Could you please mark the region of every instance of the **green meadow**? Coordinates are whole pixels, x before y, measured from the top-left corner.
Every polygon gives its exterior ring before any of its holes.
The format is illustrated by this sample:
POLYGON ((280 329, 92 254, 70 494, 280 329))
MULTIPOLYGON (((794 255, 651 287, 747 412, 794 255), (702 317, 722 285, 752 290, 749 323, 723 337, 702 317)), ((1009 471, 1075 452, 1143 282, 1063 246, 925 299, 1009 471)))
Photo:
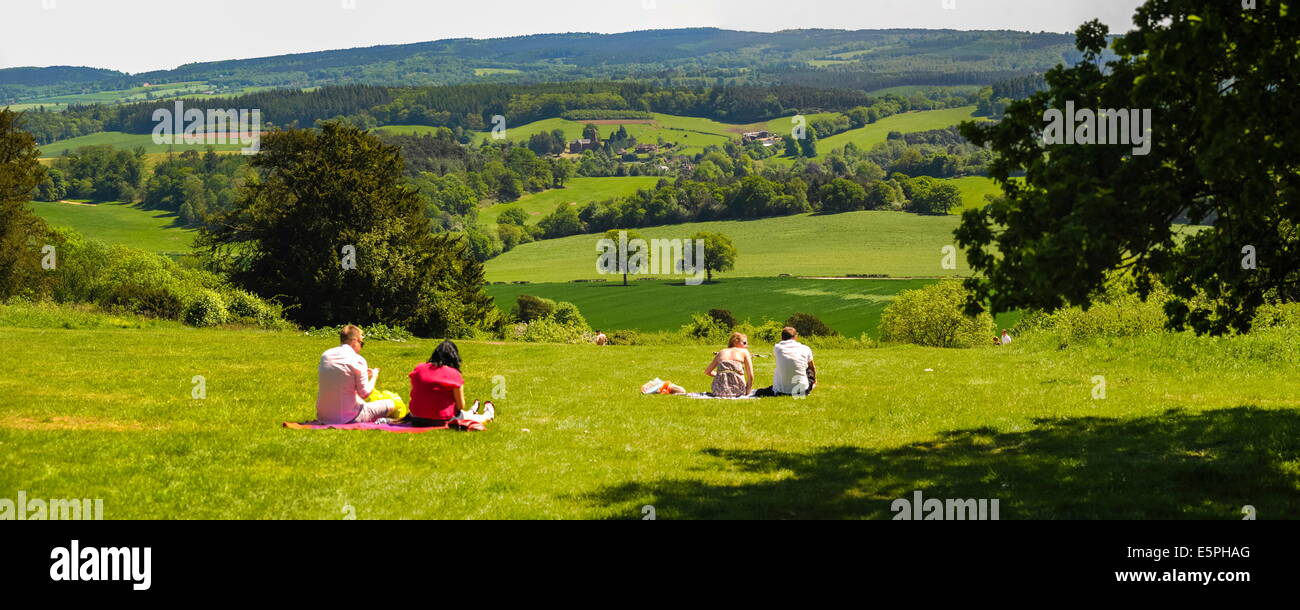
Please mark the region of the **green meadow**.
POLYGON ((913 133, 947 128, 969 120, 983 120, 973 116, 976 106, 966 106, 958 108, 902 113, 883 118, 875 123, 824 138, 819 138, 817 142, 818 158, 822 158, 836 149, 842 148, 851 142, 863 150, 869 150, 879 144, 886 142, 889 132, 913 133))
POLYGON ((51 225, 71 228, 91 239, 101 240, 111 244, 119 244, 161 253, 185 253, 190 251, 195 237, 195 231, 175 226, 176 215, 164 211, 143 209, 135 205, 113 202, 90 205, 81 205, 59 202, 47 202, 33 201, 30 205, 35 213, 51 225))
POLYGON ((152 134, 132 134, 121 132, 99 132, 89 135, 57 141, 40 147, 41 154, 46 157, 60 156, 65 151, 74 151, 80 147, 96 145, 109 145, 116 149, 131 150, 142 148, 148 153, 166 153, 172 151, 178 153, 188 150, 204 151, 210 146, 217 151, 238 151, 248 146, 239 142, 220 144, 207 144, 202 141, 190 144, 178 137, 173 144, 158 144, 154 143, 152 134))
MULTIPOLYGON (((487 290, 502 311, 510 311, 518 295, 524 294, 575 303, 594 329, 628 329, 651 332, 676 330, 691 320, 691 315, 717 308, 730 310, 737 319, 758 323, 764 318, 782 322, 795 313, 812 313, 841 335, 856 337, 864 333, 873 338, 877 338, 880 314, 899 292, 923 287, 935 280, 869 280, 861 279, 819 280, 796 278, 733 278, 692 286, 677 280, 639 280, 630 275, 628 287, 622 285, 622 276, 608 278, 608 282, 578 283, 509 284, 488 285, 487 290)), ((1020 315, 1010 314, 998 318, 999 327, 1012 327, 1020 315)))
MULTIPOLYGON (((933 277, 971 274, 959 250, 955 269, 942 269, 942 247, 954 244, 952 233, 960 221, 955 215, 927 216, 891 211, 861 211, 836 214, 807 214, 763 219, 711 221, 637 229, 647 239, 687 239, 697 231, 720 232, 731 238, 738 252, 735 269, 716 277, 773 277, 785 274, 796 276, 842 276, 852 274, 883 274, 894 277, 933 277)), ((598 235, 580 235, 523 244, 485 263, 488 281, 564 282, 577 279, 600 279, 596 266, 598 235)))
MULTIPOLYGON (((435 431, 421 434, 283 429, 280 422, 313 419, 317 355, 335 341, 285 332, 157 327, 62 329, 24 327, 33 317, 0 309, 5 334, 22 349, 1 374, 0 487, 40 498, 103 498, 105 519, 294 518, 298 519, 541 518, 641 519, 646 505, 661 519, 890 519, 892 501, 922 489, 928 498, 998 498, 1001 519, 1240 519, 1242 505, 1255 505, 1260 519, 1294 517, 1300 510, 1300 397, 1294 331, 1220 339, 1161 334, 1066 347, 1036 335, 1023 335, 1013 346, 958 350, 902 346, 851 350, 817 349, 818 385, 807 398, 716 401, 638 394, 640 384, 657 375, 699 392, 714 346, 611 346, 460 342, 468 398, 487 399, 497 389, 498 418, 482 433, 435 431), (115 367, 86 355, 112 353, 115 367), (1104 398, 1096 398, 1096 377, 1107 381, 1104 398)), ((369 342, 362 354, 380 371, 379 387, 408 395, 406 373, 429 356, 436 339, 399 343, 369 342)), ((772 359, 755 358, 758 383, 771 379, 772 359)), ((754 344, 754 354, 770 354, 771 345, 754 344)))
POLYGON ((586 204, 630 195, 639 190, 654 188, 661 178, 652 176, 635 176, 633 177, 581 177, 570 179, 564 189, 553 189, 525 195, 515 202, 492 204, 479 210, 479 219, 482 224, 494 225, 501 212, 510 207, 520 207, 529 215, 528 224, 536 224, 541 218, 555 210, 558 205, 567 204, 580 207, 586 204))

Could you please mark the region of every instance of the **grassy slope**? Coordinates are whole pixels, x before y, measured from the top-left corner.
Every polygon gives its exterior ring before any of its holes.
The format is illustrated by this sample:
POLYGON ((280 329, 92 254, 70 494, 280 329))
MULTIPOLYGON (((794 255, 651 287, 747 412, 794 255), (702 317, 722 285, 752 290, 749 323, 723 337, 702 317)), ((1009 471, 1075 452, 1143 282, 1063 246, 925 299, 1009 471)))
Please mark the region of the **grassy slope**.
POLYGON ((554 189, 526 195, 515 202, 494 205, 479 210, 479 219, 482 224, 494 225, 501 212, 508 207, 515 206, 520 207, 530 214, 529 224, 534 224, 544 216, 554 211, 557 205, 565 202, 580 206, 592 202, 630 195, 638 190, 654 188, 660 177, 634 176, 636 177, 581 177, 571 179, 565 189, 554 189))
MULTIPOLYGON (((154 144, 152 134, 132 134, 120 132, 98 132, 89 135, 57 141, 40 147, 41 154, 48 157, 59 156, 64 150, 73 151, 83 146, 100 145, 109 145, 117 149, 132 150, 138 147, 143 147, 146 153, 166 153, 171 149, 177 153, 187 150, 205 151, 209 145, 204 143, 186 144, 183 139, 177 138, 175 144, 154 144)), ((216 151, 236 151, 242 149, 245 145, 237 143, 215 144, 211 145, 216 151)))
MULTIPOLYGON (((811 275, 881 274, 926 277, 970 274, 969 269, 959 254, 956 270, 941 269, 941 248, 954 243, 952 233, 960 220, 954 216, 923 216, 898 212, 866 211, 840 214, 791 216, 753 220, 717 221, 638 229, 646 238, 685 239, 697 231, 721 232, 729 236, 739 251, 735 270, 720 277, 772 277, 782 274, 811 275)), ((488 281, 510 281, 559 282, 600 277, 595 270, 597 235, 579 235, 522 245, 486 263, 488 281)))
MULTIPOLYGON (((501 309, 509 311, 520 293, 575 303, 594 328, 651 331, 675 330, 689 321, 691 314, 705 312, 713 308, 730 309, 737 318, 757 322, 764 318, 783 321, 796 312, 812 313, 841 334, 854 337, 864 333, 877 338, 880 314, 899 292, 924 286, 933 280, 815 280, 791 278, 735 278, 689 287, 676 280, 635 281, 632 276, 627 287, 622 286, 620 276, 605 283, 497 284, 487 288, 501 309)), ((1000 327, 1011 327, 1019 315, 999 317, 1000 327)))
POLYGON ((865 151, 877 145, 885 142, 890 132, 910 133, 941 129, 956 125, 963 121, 977 119, 972 114, 975 110, 974 105, 958 108, 904 113, 890 116, 858 129, 851 130, 825 138, 819 138, 817 145, 819 159, 838 148, 842 148, 851 141, 865 151))
MULTIPOLYGON (((316 385, 315 358, 331 341, 284 333, 208 330, 81 330, 7 329, 5 334, 25 351, 1 373, 0 489, 39 498, 103 498, 105 518, 342 518, 348 504, 359 518, 641 518, 641 506, 654 504, 659 518, 892 518, 890 503, 919 489, 931 498, 999 498, 1001 518, 1239 519, 1242 504, 1258 505, 1262 519, 1300 515, 1300 384, 1293 355, 1283 362, 1252 359, 1251 337, 1243 339, 1140 338, 1066 349, 1024 335, 1012 347, 951 350, 908 347, 817 351, 820 386, 807 398, 715 403, 635 393, 639 384, 656 375, 700 391, 710 346, 614 347, 461 343, 469 398, 488 398, 498 374, 507 382, 497 421, 484 433, 397 433, 282 430, 279 421, 311 419, 316 385), (1107 399, 1091 399, 1094 375, 1108 378, 1107 399), (195 374, 206 379, 206 399, 191 398, 195 374), (111 352, 123 366, 110 366, 84 355, 111 352)), ((407 395, 405 373, 428 356, 436 341, 370 343, 364 353, 381 370, 380 387, 407 395)), ((757 358, 757 379, 771 379, 771 358, 757 358)), ((771 345, 753 345, 755 354, 770 353, 771 345)))
POLYGON ((70 227, 89 238, 101 240, 113 244, 121 244, 156 252, 188 252, 191 248, 195 235, 194 231, 173 226, 175 215, 157 210, 145 210, 132 205, 113 202, 89 206, 52 202, 31 202, 32 209, 51 225, 70 227))

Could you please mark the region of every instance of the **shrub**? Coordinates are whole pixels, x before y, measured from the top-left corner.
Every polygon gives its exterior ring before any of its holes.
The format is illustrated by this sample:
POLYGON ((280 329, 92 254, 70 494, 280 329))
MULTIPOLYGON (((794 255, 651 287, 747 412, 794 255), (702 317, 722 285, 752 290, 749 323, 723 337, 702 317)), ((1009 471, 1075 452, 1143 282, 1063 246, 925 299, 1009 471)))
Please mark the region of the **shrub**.
MULTIPOLYGON (((391 326, 377 323, 362 327, 363 333, 367 341, 385 341, 404 342, 414 338, 413 334, 401 326, 391 326)), ((312 328, 306 331, 304 335, 315 337, 332 337, 336 338, 344 325, 312 328)))
POLYGON ((691 321, 681 327, 681 332, 685 335, 694 339, 721 340, 729 334, 732 329, 724 326, 711 316, 704 314, 692 314, 691 321))
POLYGON ((1300 328, 1300 303, 1270 303, 1262 306, 1258 309, 1252 324, 1253 329, 1279 328, 1300 328))
POLYGON ((191 326, 200 327, 218 326, 227 322, 229 316, 225 301, 219 293, 211 290, 201 290, 185 305, 182 316, 182 321, 191 326))
POLYGON ((987 344, 994 333, 994 323, 991 315, 986 312, 974 317, 965 315, 964 310, 967 293, 960 281, 946 280, 915 290, 902 291, 882 313, 880 325, 881 341, 905 343, 936 347, 974 347, 987 344))
POLYGON ((709 310, 707 315, 720 325, 728 329, 731 329, 737 326, 737 321, 729 309, 714 308, 709 310))
POLYGON ((550 317, 554 313, 555 307, 555 302, 548 299, 522 294, 517 297, 515 308, 512 313, 521 322, 529 322, 550 317))
POLYGON ((1065 307, 1049 313, 1035 312, 1026 315, 1017 327, 1026 330, 1043 330, 1055 336, 1061 346, 1088 339, 1125 337, 1164 332, 1167 319, 1163 305, 1170 299, 1170 294, 1163 286, 1156 284, 1147 299, 1143 301, 1136 292, 1136 283, 1129 277, 1113 273, 1098 293, 1093 295, 1091 308, 1085 310, 1079 307, 1065 307))
POLYGON ((812 314, 802 313, 796 313, 786 320, 785 325, 796 329, 800 337, 827 336, 838 336, 839 333, 828 327, 816 316, 812 314))
POLYGON ((526 323, 522 323, 515 326, 513 339, 528 342, 555 343, 583 343, 589 340, 589 332, 569 325, 562 324, 550 318, 545 318, 526 323))
POLYGON ((757 324, 751 323, 747 320, 738 324, 733 330, 746 335, 750 340, 751 345, 758 343, 775 343, 779 341, 783 325, 776 321, 765 318, 757 324))
POLYGON ((588 324, 577 306, 568 302, 559 302, 554 304, 554 309, 551 318, 558 323, 586 331, 592 330, 588 324))
POLYGON ((265 316, 266 310, 265 305, 253 295, 245 291, 239 290, 233 290, 226 293, 227 310, 231 318, 239 321, 255 323, 265 316))
POLYGON ((617 330, 607 333, 608 345, 637 345, 641 343, 642 339, 639 332, 632 330, 617 330))

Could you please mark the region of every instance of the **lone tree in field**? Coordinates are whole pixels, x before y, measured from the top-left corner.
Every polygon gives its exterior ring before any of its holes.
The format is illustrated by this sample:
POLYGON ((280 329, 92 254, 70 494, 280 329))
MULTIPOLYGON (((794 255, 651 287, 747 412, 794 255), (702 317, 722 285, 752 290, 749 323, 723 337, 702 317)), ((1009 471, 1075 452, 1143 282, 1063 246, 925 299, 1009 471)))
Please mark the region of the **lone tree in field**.
POLYGON ((735 264, 738 253, 732 241, 725 235, 720 233, 699 232, 691 236, 691 240, 704 240, 705 245, 704 252, 704 264, 707 276, 707 282, 712 282, 712 273, 717 272, 725 272, 734 269, 735 264))
POLYGON ((398 149, 355 127, 328 122, 319 129, 298 129, 268 134, 252 164, 259 177, 242 190, 233 210, 217 218, 213 229, 201 232, 198 243, 212 263, 228 272, 233 280, 262 296, 286 301, 288 315, 302 325, 333 325, 346 322, 399 324, 418 334, 460 336, 494 321, 495 307, 483 288, 483 266, 469 259, 461 237, 434 233, 417 191, 402 184, 403 162, 398 149))
MULTIPOLYGON (((6 109, 0 109, 0 302, 16 295, 35 297, 42 296, 53 274, 41 266, 42 258, 48 254, 42 251, 49 240, 49 230, 45 223, 30 210, 27 202, 45 176, 45 169, 38 163, 39 151, 32 135, 18 127, 19 115, 6 109)), ((53 254, 57 268, 57 248, 53 254)))
MULTIPOLYGON (((634 240, 645 238, 638 232, 633 230, 615 229, 610 229, 604 235, 605 238, 611 240, 617 244, 620 241, 620 232, 626 232, 626 239, 629 244, 634 240)), ((631 253, 629 251, 628 260, 619 259, 618 264, 618 269, 622 272, 623 278, 623 285, 628 286, 628 274, 641 272, 637 265, 633 264, 631 253)), ((645 252, 646 256, 650 253, 645 252)))
MULTIPOLYGON (((1048 89, 1009 106, 1004 120, 994 125, 964 124, 960 130, 973 144, 991 147, 996 157, 989 169, 1007 195, 982 209, 965 211, 956 236, 974 270, 987 279, 967 281, 974 295, 967 307, 974 312, 988 302, 996 313, 1018 308, 1054 309, 1066 305, 1087 306, 1110 269, 1126 269, 1137 277, 1141 296, 1149 295, 1155 278, 1167 285, 1176 298, 1165 306, 1169 326, 1213 334, 1248 330, 1257 307, 1272 300, 1296 300, 1300 293, 1300 124, 1294 109, 1300 106, 1300 8, 1293 2, 1260 0, 1255 8, 1243 10, 1241 3, 1204 0, 1149 0, 1135 12, 1136 30, 1115 41, 1116 60, 1100 65, 1109 30, 1096 20, 1081 26, 1076 39, 1085 60, 1071 68, 1059 66, 1046 74, 1048 89), (1064 110, 1068 101, 1076 109, 1151 110, 1149 154, 1137 154, 1133 143, 1100 145, 1043 144, 1047 109, 1064 110), (1213 225, 1185 239, 1177 240, 1171 224, 1181 216, 1213 225), (1008 180, 1017 170, 1026 172, 1023 183, 1008 180)), ((1098 127, 1119 121, 1119 113, 1108 111, 1098 127)))

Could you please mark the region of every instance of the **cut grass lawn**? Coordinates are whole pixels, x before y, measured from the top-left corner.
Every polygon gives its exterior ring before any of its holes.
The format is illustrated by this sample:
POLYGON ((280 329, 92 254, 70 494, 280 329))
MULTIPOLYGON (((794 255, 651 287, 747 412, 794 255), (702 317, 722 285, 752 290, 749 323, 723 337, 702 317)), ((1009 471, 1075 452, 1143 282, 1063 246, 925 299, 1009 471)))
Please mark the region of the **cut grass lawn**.
MULTIPOLYGON (((883 274, 894 277, 925 277, 971 275, 964 258, 959 250, 956 269, 942 269, 942 247, 955 244, 952 233, 960 219, 954 215, 926 216, 900 212, 861 211, 838 214, 808 214, 752 220, 712 221, 637 229, 645 238, 686 239, 697 231, 720 232, 730 237, 738 252, 735 269, 714 278, 794 276, 842 276, 852 274, 883 274)), ((575 279, 601 279, 596 267, 597 241, 602 235, 588 234, 523 244, 485 263, 488 281, 566 282, 575 279)))
MULTIPOLYGON (((782 322, 795 313, 812 313, 843 336, 856 337, 864 333, 873 338, 877 338, 880 314, 900 291, 924 287, 935 280, 818 280, 794 278, 734 278, 689 287, 679 281, 659 280, 637 281, 631 276, 627 287, 622 286, 621 276, 603 283, 497 284, 486 287, 502 311, 510 311, 518 295, 525 294, 574 303, 593 327, 604 330, 627 329, 642 331, 675 331, 690 321, 690 316, 716 308, 729 309, 737 319, 757 323, 766 318, 782 322)), ((997 318, 1000 328, 1010 328, 1019 318, 1019 314, 1008 314, 997 318)))
POLYGON ((571 204, 580 207, 588 203, 631 195, 640 189, 653 189, 661 178, 650 176, 637 176, 633 177, 583 177, 570 179, 564 189, 553 189, 525 195, 515 202, 493 204, 479 210, 479 219, 482 224, 495 225, 501 212, 510 207, 515 206, 519 207, 529 214, 528 224, 535 224, 544 216, 551 213, 561 204, 571 204))
MULTIPOLYGON (((930 498, 999 498, 1001 519, 1240 519, 1242 505, 1258 506, 1260 518, 1300 517, 1300 381, 1294 349, 1263 350, 1267 336, 1223 339, 1157 335, 1058 349, 1056 344, 1026 334, 1010 347, 955 350, 908 347, 816 351, 820 382, 809 398, 716 402, 637 394, 638 385, 655 375, 701 391, 714 346, 616 346, 460 343, 468 398, 488 398, 495 386, 508 392, 496 401, 499 417, 484 433, 399 433, 283 430, 279 422, 313 418, 317 355, 335 342, 291 333, 198 329, 68 330, 5 328, 5 335, 23 350, 0 374, 0 494, 41 498, 102 498, 107 519, 245 518, 341 519, 350 505, 359 519, 642 518, 641 506, 654 505, 658 518, 890 519, 892 501, 922 490, 930 498), (1109 382, 1105 400, 1091 399, 1094 375, 1109 382), (192 399, 196 374, 204 377, 206 398, 192 399), (113 363, 86 356, 113 353, 113 363)), ((429 356, 436 339, 404 343, 369 342, 363 353, 381 372, 379 387, 408 395, 406 372, 429 356)), ((771 379, 772 359, 755 358, 759 382, 771 379)), ((770 354, 771 345, 755 345, 754 354, 770 354)))
POLYGON ((173 224, 176 219, 174 214, 157 210, 148 210, 132 205, 116 202, 102 203, 95 205, 80 205, 58 202, 31 202, 32 209, 50 225, 70 227, 88 238, 100 240, 113 244, 120 244, 160 253, 190 253, 195 235, 194 230, 177 227, 173 224))

